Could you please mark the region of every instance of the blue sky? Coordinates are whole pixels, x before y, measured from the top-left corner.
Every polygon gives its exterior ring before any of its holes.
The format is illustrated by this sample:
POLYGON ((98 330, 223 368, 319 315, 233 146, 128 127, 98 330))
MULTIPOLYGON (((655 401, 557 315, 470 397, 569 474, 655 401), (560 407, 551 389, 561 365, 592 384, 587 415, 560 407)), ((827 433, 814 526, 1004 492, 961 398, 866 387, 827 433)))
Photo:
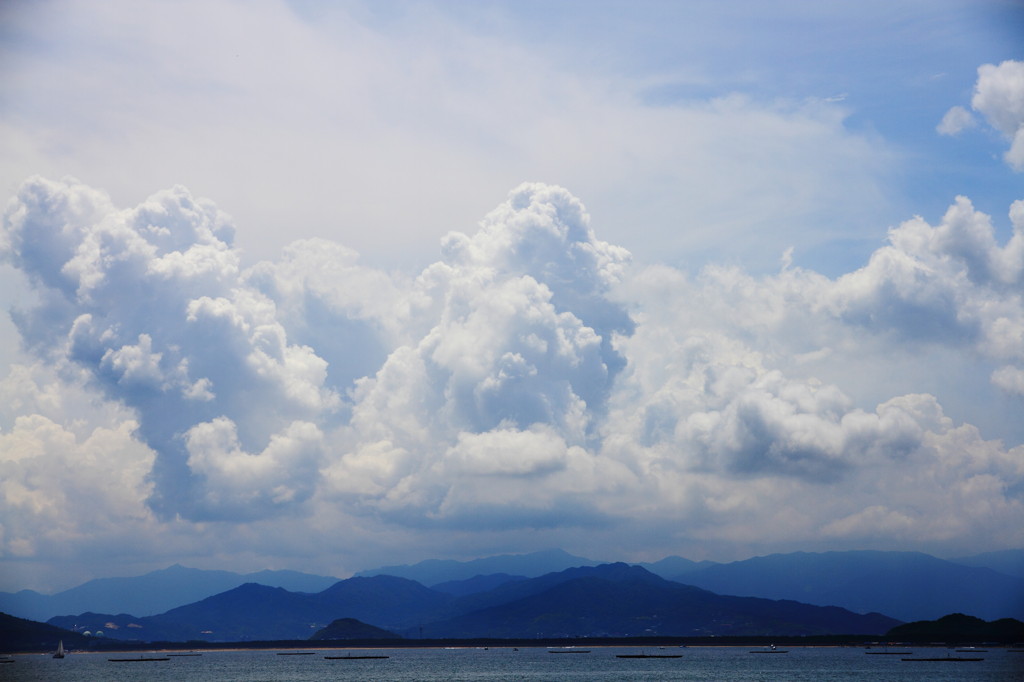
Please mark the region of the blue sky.
POLYGON ((288 568, 341 575, 374 565, 560 547, 598 559, 653 560, 669 554, 726 561, 774 551, 913 548, 945 556, 1024 546, 1024 306, 1024 184, 1024 5, 1018 2, 422 2, 261 2, 10 2, 0 9, 0 187, 6 202, 0 249, 0 429, 0 589, 64 587, 93 576, 136 573, 174 563, 241 570, 288 568))

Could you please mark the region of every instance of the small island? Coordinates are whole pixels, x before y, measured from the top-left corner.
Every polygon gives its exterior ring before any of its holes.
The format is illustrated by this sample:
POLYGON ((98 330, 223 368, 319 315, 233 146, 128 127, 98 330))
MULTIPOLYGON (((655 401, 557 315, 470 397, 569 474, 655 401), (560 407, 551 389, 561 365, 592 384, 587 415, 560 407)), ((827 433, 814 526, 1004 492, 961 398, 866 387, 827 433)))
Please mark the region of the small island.
POLYGON ((979 618, 959 613, 954 613, 932 621, 917 621, 903 624, 890 629, 886 636, 889 640, 910 643, 923 643, 942 642, 953 644, 972 642, 993 642, 1007 644, 1024 641, 1024 622, 1013 618, 1005 618, 988 622, 979 618))
POLYGON ((403 638, 399 635, 378 627, 365 623, 354 618, 338 618, 312 635, 309 639, 318 641, 329 640, 352 640, 385 639, 392 640, 403 638))

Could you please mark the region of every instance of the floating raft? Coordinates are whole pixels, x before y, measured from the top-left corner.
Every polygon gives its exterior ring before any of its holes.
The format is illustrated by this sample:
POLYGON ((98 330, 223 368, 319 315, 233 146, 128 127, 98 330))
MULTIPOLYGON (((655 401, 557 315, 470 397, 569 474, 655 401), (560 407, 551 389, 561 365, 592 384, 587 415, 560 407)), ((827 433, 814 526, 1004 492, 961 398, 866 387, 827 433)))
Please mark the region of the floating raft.
POLYGON ((912 651, 868 651, 864 654, 871 655, 909 655, 913 653, 912 651))

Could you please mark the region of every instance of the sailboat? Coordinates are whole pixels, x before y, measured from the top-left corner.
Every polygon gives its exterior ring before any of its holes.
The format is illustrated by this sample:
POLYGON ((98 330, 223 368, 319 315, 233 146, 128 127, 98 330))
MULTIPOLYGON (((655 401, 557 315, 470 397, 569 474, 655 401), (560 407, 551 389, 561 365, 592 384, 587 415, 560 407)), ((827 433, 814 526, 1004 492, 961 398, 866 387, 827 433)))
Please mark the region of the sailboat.
POLYGON ((53 654, 53 658, 62 659, 65 657, 66 653, 64 649, 62 640, 60 640, 56 652, 53 654))

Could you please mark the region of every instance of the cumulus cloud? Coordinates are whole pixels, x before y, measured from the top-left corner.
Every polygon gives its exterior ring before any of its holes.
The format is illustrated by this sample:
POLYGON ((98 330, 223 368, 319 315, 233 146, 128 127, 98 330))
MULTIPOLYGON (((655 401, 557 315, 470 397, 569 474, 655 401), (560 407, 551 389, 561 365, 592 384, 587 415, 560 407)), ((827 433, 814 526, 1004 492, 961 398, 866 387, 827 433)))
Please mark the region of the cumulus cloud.
POLYGON ((1024 311, 1018 294, 1024 269, 1024 202, 1015 201, 1010 211, 1014 234, 1004 246, 997 243, 991 217, 976 210, 968 199, 960 196, 935 227, 918 217, 890 230, 890 245, 876 251, 864 268, 839 278, 819 300, 820 304, 846 320, 877 332, 888 332, 941 344, 965 344, 996 361, 1023 361, 1021 341, 1024 336, 1024 311))
POLYGON ((870 544, 883 536, 941 544, 968 527, 987 535, 986 514, 992 513, 1008 524, 1021 513, 1019 447, 1007 450, 997 441, 985 441, 973 425, 955 426, 934 396, 914 393, 890 398, 872 408, 856 404, 838 385, 824 383, 813 375, 814 368, 855 384, 857 374, 900 376, 907 354, 895 349, 941 347, 1003 366, 991 375, 995 387, 1015 394, 1020 372, 1021 203, 1016 201, 1009 212, 1015 233, 1004 245, 997 242, 991 219, 960 197, 935 227, 916 217, 891 230, 889 245, 876 251, 864 267, 835 279, 788 265, 775 276, 754 277, 735 268, 708 266, 695 278, 663 265, 646 269, 624 287, 623 296, 638 308, 636 334, 618 341, 628 365, 613 396, 605 449, 661 485, 648 499, 671 500, 708 541, 722 532, 743 543, 771 537, 833 537, 870 544), (945 487, 953 491, 954 502, 946 506, 945 487), (831 489, 839 497, 825 501, 831 489))
POLYGON ((4 214, 3 257, 32 281, 35 297, 13 314, 36 366, 14 367, 6 380, 0 456, 15 464, 5 489, 7 551, 38 552, 28 531, 86 495, 109 495, 96 508, 113 520, 178 537, 181 528, 287 529, 299 545, 303 524, 336 531, 345 523, 373 528, 396 543, 453 529, 479 537, 574 528, 605 539, 637 524, 664 529, 679 544, 705 541, 898 547, 915 538, 934 547, 1012 546, 1022 541, 1023 454, 946 415, 941 396, 911 389, 868 404, 844 390, 844 380, 902 372, 894 347, 941 347, 991 363, 991 385, 1014 396, 1022 393, 1024 314, 1019 294, 1024 264, 1024 201, 1011 206, 1012 237, 1000 244, 991 219, 960 197, 935 226, 917 217, 897 226, 862 268, 833 279, 785 262, 777 274, 754 276, 736 267, 710 266, 693 275, 671 267, 634 265, 627 250, 598 239, 582 202, 561 187, 529 182, 514 189, 470 234, 451 232, 441 242, 440 259, 413 277, 362 266, 355 251, 325 240, 298 241, 275 260, 241 268, 229 217, 181 187, 157 193, 134 209, 118 209, 105 194, 75 181, 29 179, 4 214), (75 455, 77 482, 60 475, 50 486, 68 490, 51 501, 32 483, 39 470, 75 455), (96 405, 70 409, 64 396, 67 386, 96 405), (120 481, 117 491, 97 492, 103 478, 120 481))
MULTIPOLYGON (((443 260, 425 269, 414 285, 413 297, 432 321, 423 336, 395 349, 375 375, 357 383, 350 435, 356 444, 335 468, 335 479, 352 464, 355 475, 365 475, 366 450, 395 458, 395 464, 373 469, 387 478, 375 480, 368 489, 387 490, 385 507, 391 512, 441 518, 469 512, 469 506, 451 502, 467 494, 459 489, 487 469, 490 476, 523 476, 513 465, 485 465, 485 460, 513 458, 516 447, 496 443, 524 443, 545 436, 552 463, 535 474, 568 466, 575 448, 599 445, 597 432, 613 382, 625 362, 612 345, 612 335, 632 331, 632 322, 622 307, 607 296, 622 276, 630 254, 595 238, 582 204, 562 188, 527 183, 512 192, 508 200, 485 218, 475 236, 451 232, 442 243, 443 260)), ((519 495, 516 507, 531 506, 519 495)))
POLYGON ((323 448, 323 437, 316 425, 306 422, 294 422, 281 432, 272 435, 265 449, 259 453, 244 452, 239 443, 236 425, 227 418, 221 417, 195 425, 184 436, 188 453, 188 467, 195 473, 202 476, 203 501, 222 514, 232 514, 242 519, 250 518, 253 508, 289 507, 308 498, 316 484, 316 472, 323 448))
POLYGON ((124 540, 144 538, 154 516, 145 503, 153 487, 149 477, 155 454, 135 437, 136 424, 130 412, 115 404, 99 401, 83 384, 81 374, 72 369, 57 373, 54 368, 38 364, 30 366, 16 365, 0 382, 0 495, 0 556, 22 562, 37 560, 59 560, 105 553, 121 554, 124 540))
MULTIPOLYGON (((978 68, 978 77, 971 103, 972 108, 984 117, 988 124, 1010 141, 1010 147, 1004 155, 1005 162, 1016 170, 1024 170, 1024 61, 1006 60, 997 65, 985 64, 978 68)), ((974 124, 973 116, 960 106, 948 110, 937 130, 943 134, 954 135, 974 124)))
POLYGON ((197 495, 186 449, 186 433, 197 425, 227 417, 236 425, 240 446, 256 453, 303 420, 335 410, 341 400, 325 383, 327 365, 310 347, 290 343, 273 301, 243 280, 232 238, 231 220, 208 202, 196 200, 183 187, 158 193, 133 210, 117 210, 106 195, 70 179, 57 182, 36 178, 25 183, 5 213, 4 255, 34 283, 41 300, 14 313, 26 344, 43 359, 72 362, 86 370, 96 387, 137 412, 140 437, 157 452, 153 506, 163 513, 196 516, 214 513, 197 495))

